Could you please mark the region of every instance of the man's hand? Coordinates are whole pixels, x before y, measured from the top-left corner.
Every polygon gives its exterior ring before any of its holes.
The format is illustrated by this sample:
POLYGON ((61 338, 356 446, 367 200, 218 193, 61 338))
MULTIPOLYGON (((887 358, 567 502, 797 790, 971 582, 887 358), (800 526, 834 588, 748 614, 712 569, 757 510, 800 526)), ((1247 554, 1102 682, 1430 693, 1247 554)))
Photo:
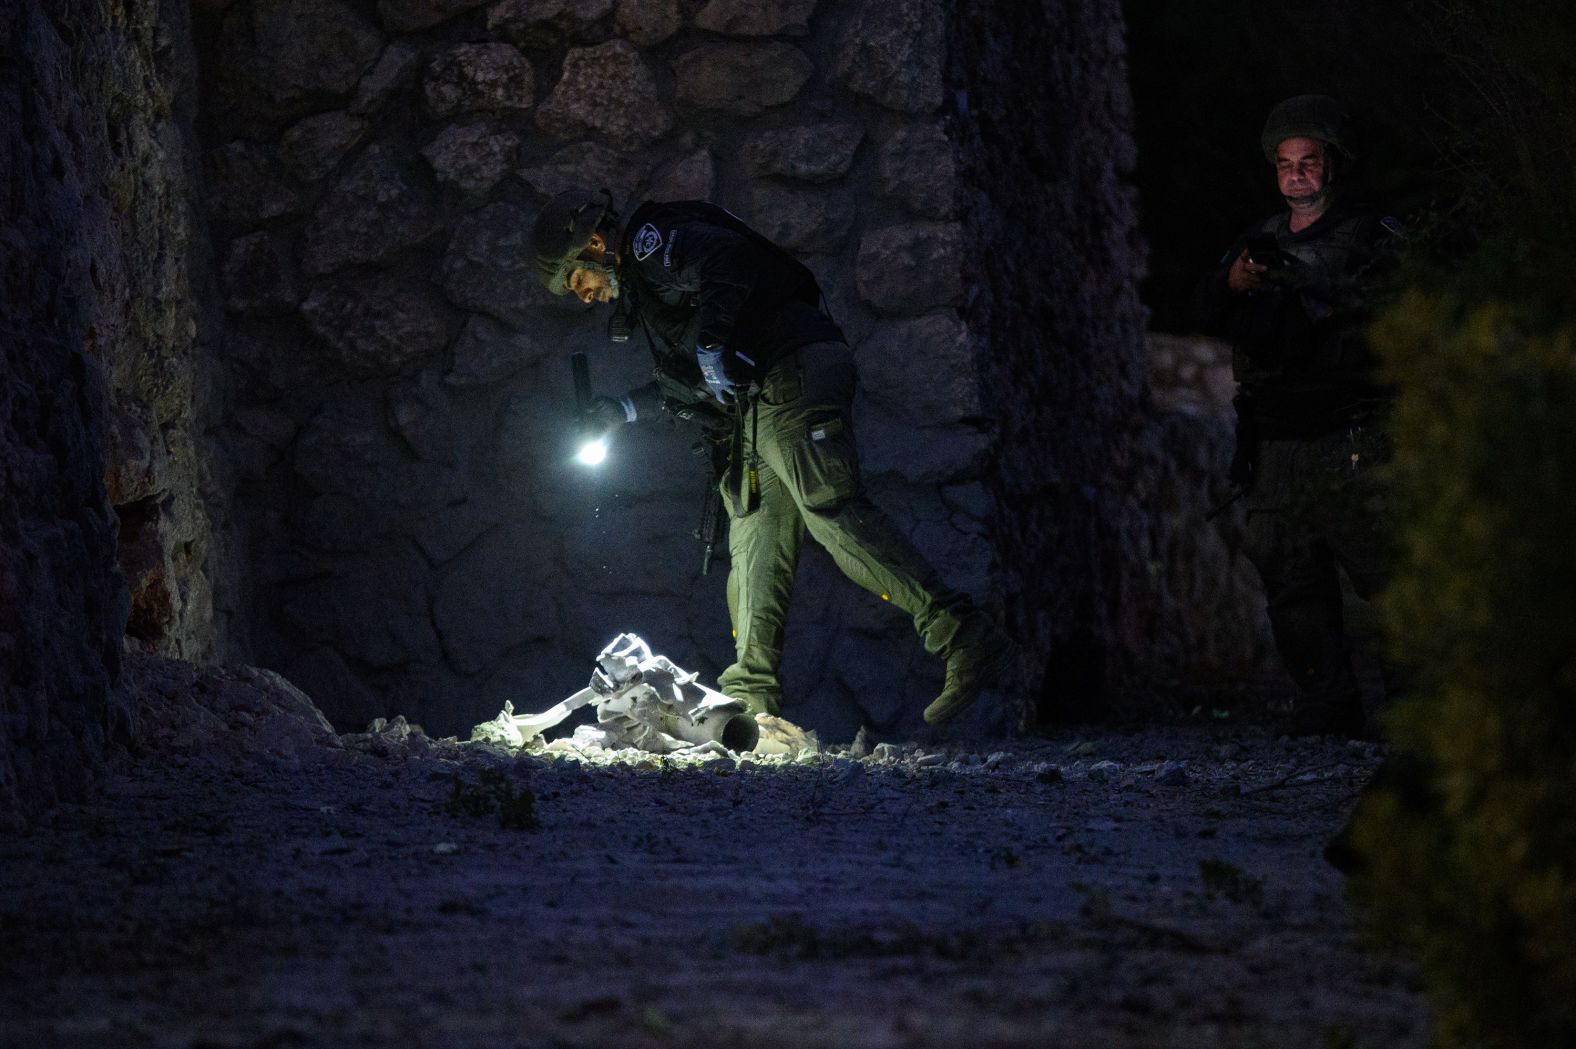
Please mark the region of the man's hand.
POLYGON ((1263 289, 1267 285, 1262 275, 1267 272, 1268 267, 1250 261, 1248 249, 1244 249, 1232 263, 1228 273, 1227 283, 1231 291, 1241 294, 1263 289))
POLYGON ((731 405, 748 393, 754 364, 752 360, 723 346, 699 346, 696 350, 696 360, 706 386, 712 397, 724 405, 731 405))
POLYGON ((598 396, 593 398, 584 413, 599 431, 611 431, 633 421, 633 410, 622 401, 608 396, 598 396))

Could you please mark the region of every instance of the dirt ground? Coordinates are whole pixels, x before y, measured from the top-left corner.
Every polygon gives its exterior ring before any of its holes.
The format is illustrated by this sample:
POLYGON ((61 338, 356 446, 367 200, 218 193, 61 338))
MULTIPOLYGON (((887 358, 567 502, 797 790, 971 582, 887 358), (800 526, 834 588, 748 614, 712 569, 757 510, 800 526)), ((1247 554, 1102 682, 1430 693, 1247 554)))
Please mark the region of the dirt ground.
POLYGON ((90 803, 60 808, 25 835, 0 838, 0 1045, 7 1047, 779 1047, 1409 1047, 1426 1045, 1428 1014, 1409 966, 1361 951, 1340 876, 1319 855, 1379 757, 1372 744, 1278 740, 1261 730, 1171 728, 1128 734, 1073 735, 912 750, 892 760, 821 757, 807 764, 641 762, 598 766, 466 746, 364 740, 238 770, 194 759, 126 764, 90 803))

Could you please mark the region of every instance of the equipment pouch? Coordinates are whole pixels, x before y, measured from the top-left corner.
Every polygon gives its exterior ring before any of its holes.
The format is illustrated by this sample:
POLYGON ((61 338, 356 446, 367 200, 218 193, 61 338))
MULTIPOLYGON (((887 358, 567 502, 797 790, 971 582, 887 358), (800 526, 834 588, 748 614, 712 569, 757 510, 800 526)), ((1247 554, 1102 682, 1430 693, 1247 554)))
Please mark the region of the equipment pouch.
POLYGON ((806 420, 804 434, 793 442, 789 464, 795 475, 793 479, 801 494, 804 506, 810 510, 833 511, 858 493, 858 471, 857 452, 843 419, 838 415, 826 415, 806 420))

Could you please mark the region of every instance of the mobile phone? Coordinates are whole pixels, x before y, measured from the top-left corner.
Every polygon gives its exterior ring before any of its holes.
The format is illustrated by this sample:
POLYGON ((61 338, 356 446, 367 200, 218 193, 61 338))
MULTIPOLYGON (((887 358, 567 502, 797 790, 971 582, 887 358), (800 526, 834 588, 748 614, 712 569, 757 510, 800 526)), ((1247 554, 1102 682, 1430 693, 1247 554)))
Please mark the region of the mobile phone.
POLYGON ((1282 268, 1286 265, 1286 259, 1279 249, 1277 238, 1271 232, 1251 235, 1246 242, 1248 261, 1258 265, 1262 265, 1272 270, 1282 268))

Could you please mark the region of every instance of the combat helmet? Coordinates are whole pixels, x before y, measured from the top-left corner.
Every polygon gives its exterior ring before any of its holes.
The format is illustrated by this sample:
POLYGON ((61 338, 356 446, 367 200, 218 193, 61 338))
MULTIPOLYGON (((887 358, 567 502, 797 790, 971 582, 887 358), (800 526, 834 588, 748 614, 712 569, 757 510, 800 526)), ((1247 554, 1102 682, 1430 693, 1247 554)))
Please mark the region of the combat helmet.
POLYGON ((1266 160, 1274 164, 1277 146, 1288 138, 1303 137, 1319 140, 1348 157, 1355 157, 1350 118, 1344 106, 1336 99, 1326 95, 1308 94, 1287 98, 1273 108, 1266 119, 1261 136, 1261 146, 1266 160))
POLYGON ((574 188, 556 195, 542 208, 533 225, 532 242, 538 280, 554 295, 568 293, 567 278, 576 265, 591 235, 606 225, 617 221, 610 194, 605 189, 600 192, 574 188))

